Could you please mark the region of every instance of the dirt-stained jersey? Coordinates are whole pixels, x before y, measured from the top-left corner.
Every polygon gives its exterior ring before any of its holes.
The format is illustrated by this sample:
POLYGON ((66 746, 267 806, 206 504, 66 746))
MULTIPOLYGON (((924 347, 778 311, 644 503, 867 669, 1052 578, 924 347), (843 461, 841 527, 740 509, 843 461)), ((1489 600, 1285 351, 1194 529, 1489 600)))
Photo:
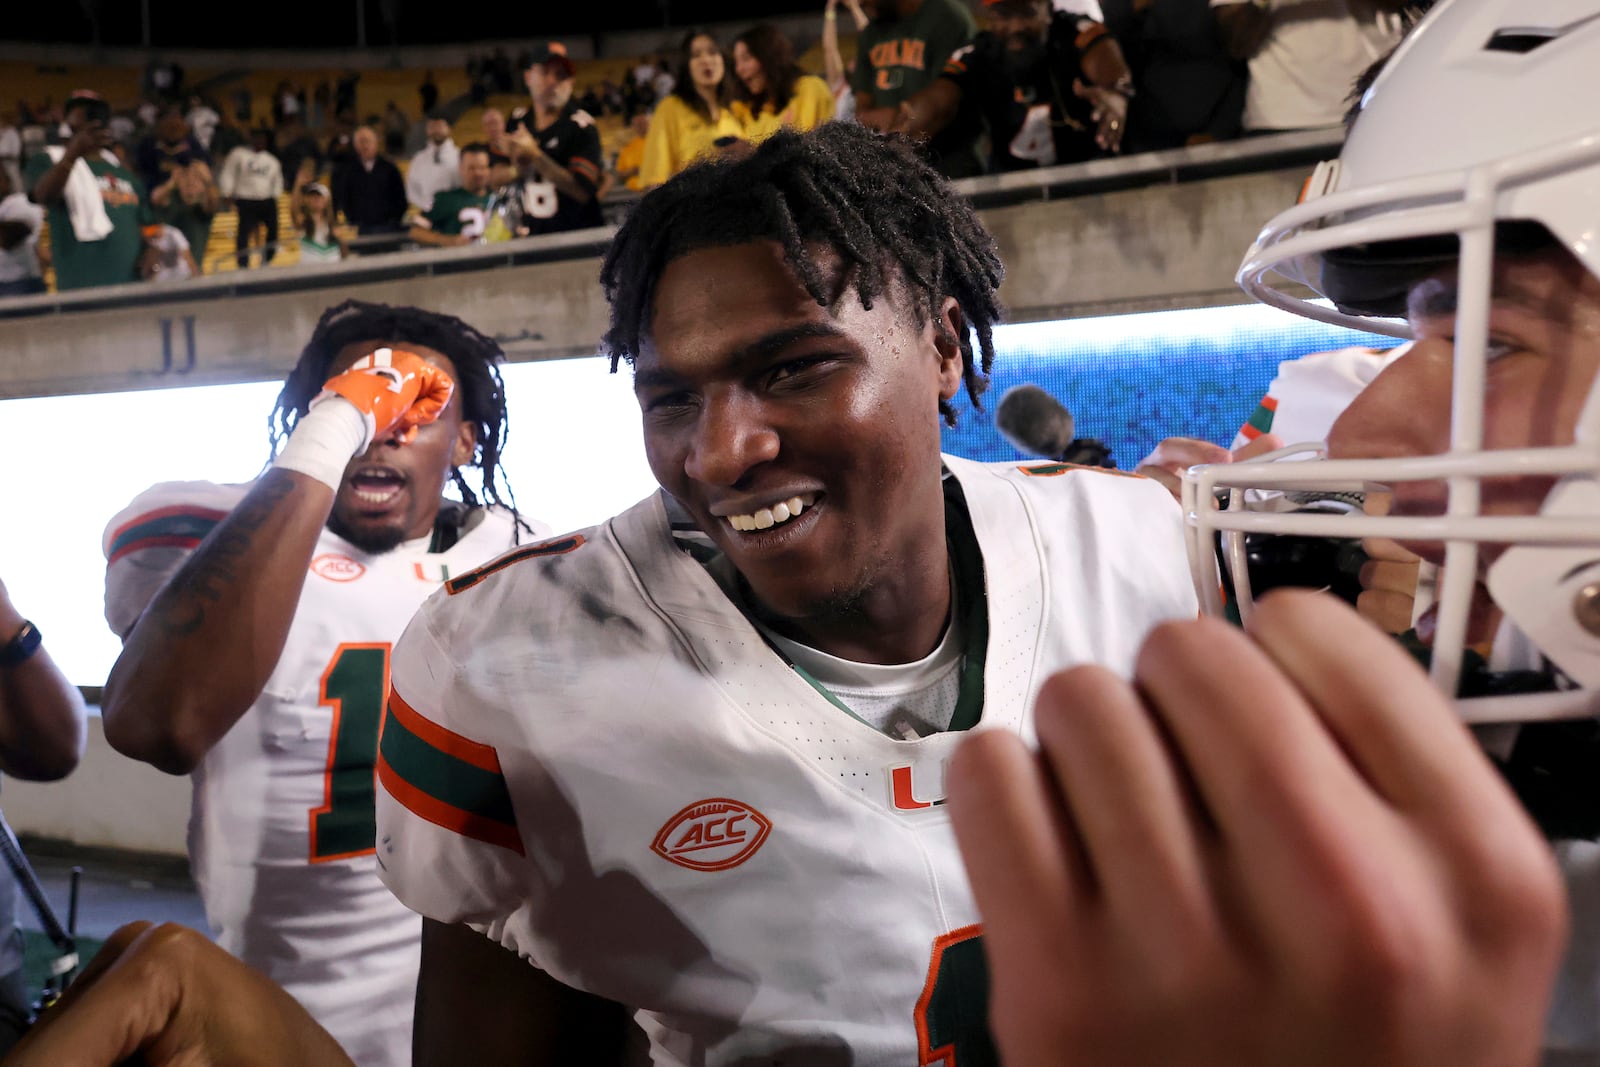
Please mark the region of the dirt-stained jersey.
MULTIPOLYGON (((427 538, 372 556, 324 529, 307 574, 282 577, 305 585, 281 656, 259 699, 195 769, 189 839, 190 860, 214 936, 222 946, 282 984, 336 1037, 359 1065, 408 1065, 421 921, 390 895, 377 876, 374 849, 374 760, 393 646, 416 607, 442 583, 513 545, 511 517, 500 510, 481 510, 449 550, 430 554, 427 538)), ((155 593, 215 525, 242 500, 251 486, 188 482, 157 484, 111 521, 103 541, 107 558, 106 617, 114 631, 125 637, 155 593)))
MULTIPOLYGON (((804 1063, 874 1065, 986 1062, 986 979, 975 909, 944 806, 944 766, 961 732, 897 741, 863 723, 779 656, 674 532, 659 495, 598 527, 510 552, 431 597, 396 648, 392 697, 380 747, 378 816, 383 879, 410 907, 442 922, 467 922, 567 984, 635 1007, 656 1064, 804 1063)), ((965 556, 982 610, 967 617, 970 691, 982 716, 976 727, 1031 733, 1031 701, 1050 671, 1092 661, 1127 675, 1144 636, 1159 621, 1196 614, 1174 500, 1159 485, 1136 477, 1060 464, 991 465, 946 458, 970 517, 970 533, 951 545, 959 589, 965 556)))

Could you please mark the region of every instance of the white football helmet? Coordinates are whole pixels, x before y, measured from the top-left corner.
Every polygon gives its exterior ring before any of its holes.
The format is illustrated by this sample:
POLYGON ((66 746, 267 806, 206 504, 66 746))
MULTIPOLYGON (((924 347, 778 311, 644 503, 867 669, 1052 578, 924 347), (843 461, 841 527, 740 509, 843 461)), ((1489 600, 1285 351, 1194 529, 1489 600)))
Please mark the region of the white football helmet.
POLYGON ((1216 546, 1219 531, 1241 613, 1252 607, 1243 543, 1246 532, 1444 542, 1446 546, 1431 671, 1442 690, 1457 694, 1480 543, 1510 544, 1488 571, 1487 586, 1506 618, 1555 670, 1557 692, 1460 701, 1467 720, 1492 723, 1600 714, 1600 403, 1592 386, 1570 446, 1484 450, 1483 440, 1490 283, 1496 242, 1505 250, 1532 234, 1547 245, 1551 237, 1600 277, 1600 72, 1600 0, 1444 0, 1402 42, 1366 95, 1339 159, 1319 166, 1299 204, 1266 224, 1237 273, 1242 288, 1263 302, 1321 321, 1409 337, 1403 316, 1409 285, 1445 266, 1456 265, 1459 282, 1449 453, 1419 458, 1246 463, 1194 468, 1184 480, 1184 501, 1196 587, 1208 611, 1222 611, 1225 594, 1216 546), (1426 517, 1337 515, 1250 509, 1263 492, 1358 493, 1409 481, 1442 481, 1449 487, 1446 514, 1426 517), (1524 517, 1480 514, 1480 483, 1493 476, 1544 474, 1560 478, 1538 515, 1524 517))

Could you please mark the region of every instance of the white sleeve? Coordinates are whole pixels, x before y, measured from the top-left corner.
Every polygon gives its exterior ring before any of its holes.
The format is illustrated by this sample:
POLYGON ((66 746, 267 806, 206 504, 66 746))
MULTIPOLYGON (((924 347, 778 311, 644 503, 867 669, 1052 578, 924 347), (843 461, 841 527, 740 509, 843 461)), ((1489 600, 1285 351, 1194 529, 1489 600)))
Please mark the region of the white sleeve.
POLYGON ((510 947, 531 955, 531 946, 516 944, 501 933, 513 914, 527 909, 549 886, 544 874, 528 856, 514 806, 505 763, 518 759, 505 739, 495 737, 499 716, 476 695, 476 684, 433 630, 431 609, 446 593, 433 597, 412 620, 393 652, 391 698, 380 741, 376 819, 381 850, 379 874, 394 895, 411 910, 443 923, 468 922, 510 947))
POLYGON ((1234 448, 1264 432, 1273 432, 1287 445, 1325 441, 1335 421, 1366 386, 1383 368, 1403 354, 1406 346, 1384 351, 1357 346, 1313 354, 1280 364, 1278 374, 1269 387, 1268 392, 1235 441, 1234 448))
POLYGON ((156 594, 201 542, 243 495, 243 487, 196 483, 162 483, 141 494, 109 522, 103 536, 102 546, 107 562, 104 617, 114 633, 125 638, 156 594))
POLYGON ((417 157, 413 157, 412 163, 407 171, 406 188, 408 202, 414 206, 421 212, 425 212, 431 208, 431 197, 426 195, 422 187, 419 174, 416 165, 417 157))

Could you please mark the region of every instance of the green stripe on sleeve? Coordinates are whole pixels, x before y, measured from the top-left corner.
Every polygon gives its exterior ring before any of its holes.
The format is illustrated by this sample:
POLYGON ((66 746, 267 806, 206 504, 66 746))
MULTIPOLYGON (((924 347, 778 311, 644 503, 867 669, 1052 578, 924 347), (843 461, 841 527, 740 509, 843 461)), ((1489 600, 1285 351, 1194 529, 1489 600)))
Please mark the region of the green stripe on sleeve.
POLYGON ((114 555, 141 541, 156 538, 191 538, 201 541, 221 520, 215 517, 187 514, 164 516, 127 528, 112 542, 110 554, 114 555))
POLYGON ((515 818, 506 782, 502 775, 475 766, 436 748, 407 728, 398 716, 392 713, 385 717, 380 746, 383 759, 405 782, 434 800, 464 813, 511 827, 515 827, 515 818))
POLYGON ((1262 433, 1270 432, 1274 419, 1275 412, 1263 403, 1256 408, 1247 421, 1247 425, 1262 433))

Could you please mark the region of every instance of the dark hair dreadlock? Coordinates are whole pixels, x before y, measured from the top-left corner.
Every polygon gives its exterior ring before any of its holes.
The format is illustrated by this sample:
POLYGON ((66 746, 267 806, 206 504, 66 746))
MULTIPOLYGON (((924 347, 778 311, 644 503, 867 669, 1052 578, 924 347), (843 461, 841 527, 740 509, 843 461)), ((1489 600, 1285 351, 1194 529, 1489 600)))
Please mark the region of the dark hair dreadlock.
MULTIPOLYGON (((272 458, 277 453, 329 376, 330 365, 343 346, 359 341, 380 340, 399 345, 424 345, 449 357, 455 368, 455 380, 461 392, 463 419, 476 429, 475 453, 470 465, 480 469, 483 498, 512 512, 519 528, 532 531, 517 512, 513 495, 500 459, 509 432, 504 387, 498 367, 506 355, 494 340, 454 316, 407 306, 394 306, 351 299, 325 310, 283 386, 268 421, 272 458)), ((480 499, 457 467, 450 475, 465 504, 478 507, 480 499)))
MULTIPOLYGON (((977 336, 980 359, 975 365, 971 339, 964 331, 958 338, 967 393, 977 407, 993 362, 992 328, 1001 315, 996 293, 1004 273, 992 240, 969 205, 901 137, 884 137, 855 124, 835 122, 801 135, 785 129, 767 139, 747 159, 696 164, 649 194, 636 206, 610 246, 600 277, 611 307, 611 323, 604 339, 615 372, 620 359, 633 362, 648 326, 655 286, 669 262, 691 251, 767 239, 782 244, 788 265, 819 305, 831 306, 852 283, 866 309, 900 280, 915 297, 924 321, 938 321, 939 304, 947 296, 953 297, 977 336), (823 244, 839 256, 841 269, 831 293, 809 246, 823 244)), ((940 412, 953 426, 954 407, 941 401, 940 412)))

